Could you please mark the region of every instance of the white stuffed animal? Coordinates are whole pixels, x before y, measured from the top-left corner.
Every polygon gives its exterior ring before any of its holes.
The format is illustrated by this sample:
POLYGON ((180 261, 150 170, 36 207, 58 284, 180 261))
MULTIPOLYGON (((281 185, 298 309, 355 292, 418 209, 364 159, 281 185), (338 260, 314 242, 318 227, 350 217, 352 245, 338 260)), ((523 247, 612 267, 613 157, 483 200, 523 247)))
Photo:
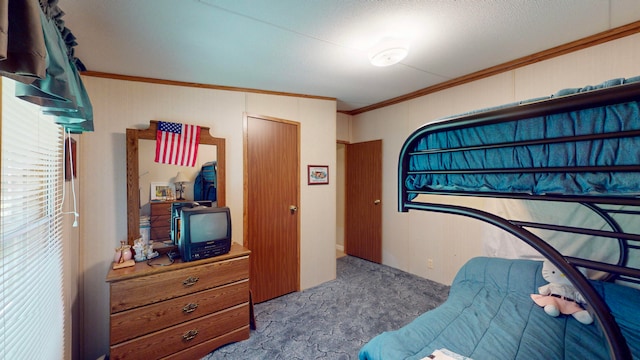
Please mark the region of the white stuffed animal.
POLYGON ((543 263, 542 274, 543 278, 549 282, 549 283, 538 288, 539 294, 532 294, 531 297, 536 304, 544 308, 544 311, 551 316, 556 317, 561 314, 572 315, 575 319, 584 324, 591 324, 593 319, 590 313, 581 306, 586 303, 583 297, 560 270, 555 267, 551 262, 545 260, 543 263))

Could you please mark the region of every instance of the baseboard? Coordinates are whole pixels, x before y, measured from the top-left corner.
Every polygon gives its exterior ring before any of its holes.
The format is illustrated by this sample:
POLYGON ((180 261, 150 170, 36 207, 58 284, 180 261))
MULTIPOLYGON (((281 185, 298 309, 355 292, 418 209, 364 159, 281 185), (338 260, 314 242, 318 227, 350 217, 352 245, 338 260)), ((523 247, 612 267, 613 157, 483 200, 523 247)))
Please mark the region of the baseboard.
POLYGON ((344 246, 342 245, 336 244, 336 250, 344 252, 344 246))

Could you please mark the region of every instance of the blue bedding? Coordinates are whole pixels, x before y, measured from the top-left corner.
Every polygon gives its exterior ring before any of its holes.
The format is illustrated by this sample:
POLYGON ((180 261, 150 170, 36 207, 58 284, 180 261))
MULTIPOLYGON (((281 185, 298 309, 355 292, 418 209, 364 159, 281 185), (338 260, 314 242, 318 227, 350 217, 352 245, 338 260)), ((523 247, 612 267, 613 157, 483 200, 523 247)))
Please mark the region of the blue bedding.
MULTIPOLYGON (((536 169, 568 167, 631 166, 640 164, 640 136, 631 136, 589 141, 564 141, 556 143, 501 147, 490 149, 469 149, 464 151, 423 153, 411 156, 408 170, 415 173, 408 175, 404 181, 408 190, 466 190, 536 194, 558 193, 575 195, 590 194, 637 194, 640 190, 637 180, 637 173, 631 172, 608 173, 604 172, 556 172, 482 173, 478 174, 466 173, 419 173, 420 171, 461 170, 536 169)), ((456 128, 429 132, 419 139, 412 151, 452 149, 524 141, 559 138, 624 131, 640 130, 640 101, 630 101, 621 103, 549 115, 463 128, 456 128)), ((554 97, 558 97, 638 81, 638 78, 626 79, 615 79, 599 85, 560 91, 554 97)), ((503 109, 499 107, 490 110, 503 109)))
MULTIPOLYGON (((542 263, 538 261, 480 257, 472 259, 460 269, 452 285, 448 300, 439 307, 420 316, 402 328, 376 336, 362 348, 359 354, 359 360, 377 360, 422 359, 438 349, 444 348, 476 360, 489 359, 609 359, 609 350, 597 324, 583 325, 571 317, 562 316, 555 318, 548 316, 541 308, 534 304, 529 295, 537 292, 537 288, 547 283, 541 276, 542 263)), ((640 358, 640 313, 637 308, 640 303, 640 290, 610 283, 594 282, 594 286, 606 302, 620 327, 635 358, 640 358)))

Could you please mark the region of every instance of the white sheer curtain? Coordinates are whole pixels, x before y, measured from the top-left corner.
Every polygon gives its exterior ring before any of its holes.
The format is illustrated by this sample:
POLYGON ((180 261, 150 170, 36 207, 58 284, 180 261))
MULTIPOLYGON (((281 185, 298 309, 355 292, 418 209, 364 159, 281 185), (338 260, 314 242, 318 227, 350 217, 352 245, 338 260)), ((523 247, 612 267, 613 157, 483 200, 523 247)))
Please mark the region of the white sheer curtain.
POLYGON ((1 163, 0 300, 0 359, 62 359, 64 355, 64 331, 65 313, 63 300, 62 213, 63 158, 62 154, 63 132, 61 127, 42 114, 38 107, 14 97, 14 82, 2 77, 1 163))

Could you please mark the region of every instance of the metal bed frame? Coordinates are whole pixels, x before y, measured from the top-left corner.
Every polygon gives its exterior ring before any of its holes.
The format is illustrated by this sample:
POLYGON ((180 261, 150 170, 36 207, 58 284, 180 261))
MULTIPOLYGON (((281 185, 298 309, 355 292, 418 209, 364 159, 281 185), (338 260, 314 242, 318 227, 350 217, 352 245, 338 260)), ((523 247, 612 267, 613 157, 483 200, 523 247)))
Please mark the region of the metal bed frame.
POLYGON ((638 186, 640 190, 640 164, 617 166, 593 166, 517 168, 435 169, 420 171, 412 171, 409 166, 412 157, 429 154, 559 143, 640 136, 640 130, 544 139, 438 149, 416 150, 416 146, 423 137, 440 132, 561 113, 631 102, 640 102, 640 83, 631 83, 606 88, 463 115, 423 126, 409 136, 401 149, 398 166, 398 211, 419 210, 439 212, 461 215, 481 220, 496 226, 514 235, 534 248, 561 270, 584 296, 592 313, 603 331, 612 359, 631 359, 631 353, 617 323, 605 303, 585 276, 579 271, 578 267, 607 272, 607 281, 622 280, 640 284, 640 269, 628 267, 629 253, 640 250, 640 235, 625 232, 615 219, 616 214, 640 215, 640 198, 636 195, 600 194, 590 195, 512 193, 489 191, 443 190, 426 187, 418 190, 410 190, 405 181, 409 176, 417 174, 487 174, 613 172, 638 173, 638 186), (413 198, 421 194, 459 196, 468 196, 579 203, 596 213, 610 226, 611 230, 598 230, 505 219, 480 209, 461 206, 417 201, 413 198), (617 241, 620 255, 617 263, 611 264, 578 257, 563 255, 543 239, 529 230, 540 229, 608 238, 617 241), (625 210, 607 208, 611 205, 625 205, 625 210))

